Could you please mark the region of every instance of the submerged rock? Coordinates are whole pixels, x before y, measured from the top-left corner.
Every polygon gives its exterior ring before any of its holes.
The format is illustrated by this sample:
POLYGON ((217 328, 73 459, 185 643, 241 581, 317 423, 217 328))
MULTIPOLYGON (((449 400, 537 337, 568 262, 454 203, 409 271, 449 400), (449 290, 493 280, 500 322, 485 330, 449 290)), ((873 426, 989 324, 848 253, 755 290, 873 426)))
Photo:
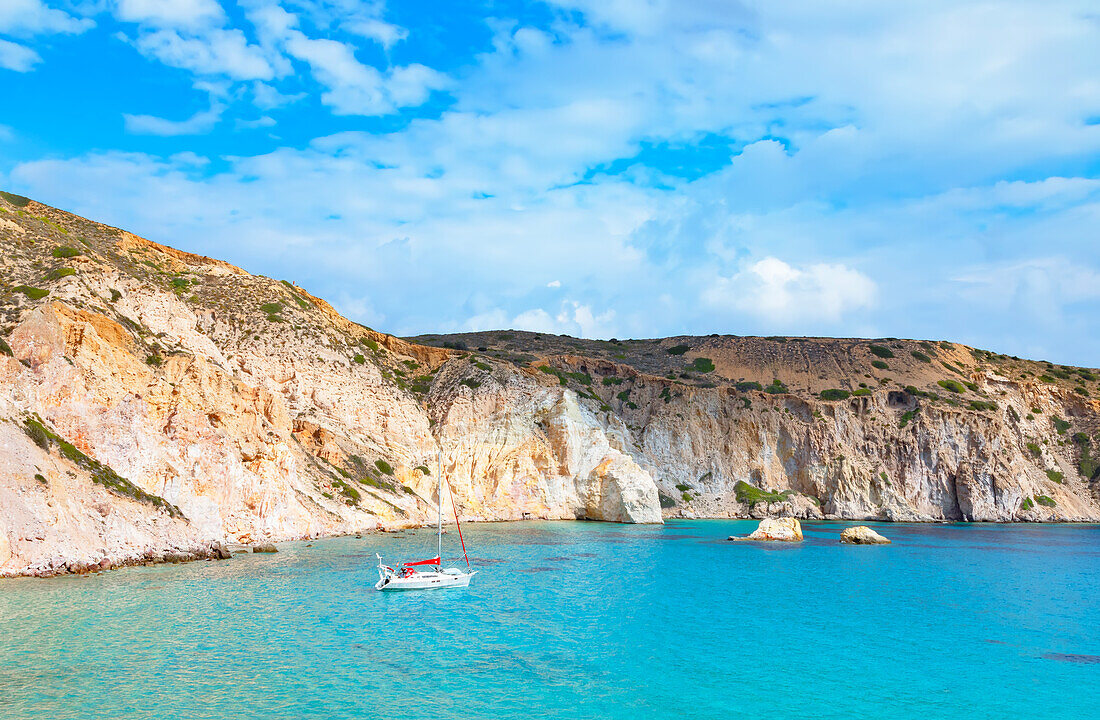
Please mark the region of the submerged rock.
POLYGON ((784 518, 768 518, 761 520, 758 528, 746 537, 730 536, 729 540, 775 541, 786 542, 796 542, 804 540, 799 521, 794 518, 786 517, 784 518))
POLYGON ((856 526, 844 529, 840 537, 840 542, 848 544, 891 544, 890 540, 866 526, 856 526))
POLYGON ((264 543, 262 544, 255 545, 251 548, 253 553, 274 553, 279 552, 273 543, 264 543))

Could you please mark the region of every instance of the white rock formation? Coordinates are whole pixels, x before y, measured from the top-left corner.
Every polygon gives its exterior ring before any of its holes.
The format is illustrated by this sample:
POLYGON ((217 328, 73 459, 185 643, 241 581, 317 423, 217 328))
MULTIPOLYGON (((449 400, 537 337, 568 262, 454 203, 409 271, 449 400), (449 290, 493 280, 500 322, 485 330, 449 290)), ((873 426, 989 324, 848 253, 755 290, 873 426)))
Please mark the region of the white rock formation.
POLYGON ((771 541, 792 542, 803 541, 803 536, 800 523, 797 519, 789 517, 782 518, 768 518, 761 520, 756 530, 744 537, 730 536, 729 540, 771 541))
POLYGON ((854 526, 843 530, 840 537, 840 542, 848 544, 890 544, 892 541, 866 526, 854 526))

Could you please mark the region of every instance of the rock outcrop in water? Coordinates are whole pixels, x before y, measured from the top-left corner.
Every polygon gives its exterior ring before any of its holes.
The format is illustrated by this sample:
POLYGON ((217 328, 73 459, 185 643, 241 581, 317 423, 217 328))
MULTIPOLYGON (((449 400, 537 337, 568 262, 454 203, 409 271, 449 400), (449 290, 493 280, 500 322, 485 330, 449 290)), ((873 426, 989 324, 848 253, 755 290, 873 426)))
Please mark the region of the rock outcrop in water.
POLYGON ((842 530, 840 537, 840 542, 847 544, 890 544, 891 541, 867 526, 856 526, 842 530))
POLYGON ((798 542, 803 540, 801 525, 797 519, 790 517, 768 518, 761 520, 756 530, 744 537, 730 536, 729 540, 767 541, 776 542, 798 542))
POLYGON ((450 483, 443 509, 475 521, 537 518, 659 522, 665 516, 1032 521, 1098 520, 1096 442, 1100 422, 1095 371, 1018 360, 946 343, 727 337, 602 342, 507 331, 403 340, 357 325, 293 283, 255 276, 218 260, 186 254, 10 194, 0 198, 0 491, 0 574, 36 573, 210 552, 213 542, 260 544, 279 540, 420 524, 433 518, 438 454, 450 483))

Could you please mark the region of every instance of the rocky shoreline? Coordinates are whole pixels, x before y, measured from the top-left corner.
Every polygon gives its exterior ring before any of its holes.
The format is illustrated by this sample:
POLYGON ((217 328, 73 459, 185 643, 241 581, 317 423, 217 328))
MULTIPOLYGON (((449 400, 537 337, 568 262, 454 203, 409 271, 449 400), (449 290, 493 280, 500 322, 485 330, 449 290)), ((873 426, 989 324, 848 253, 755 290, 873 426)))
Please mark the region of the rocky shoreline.
POLYGON ((15 207, 0 197, 0 342, 0 575, 90 568, 199 552, 215 541, 250 544, 423 524, 435 518, 437 473, 448 478, 442 511, 474 522, 537 519, 661 523, 665 517, 828 519, 933 522, 1087 522, 1100 520, 1100 371, 1029 361, 942 341, 714 336, 601 341, 508 331, 405 340, 354 323, 292 282, 257 276, 218 260, 187 254, 35 202, 15 207))

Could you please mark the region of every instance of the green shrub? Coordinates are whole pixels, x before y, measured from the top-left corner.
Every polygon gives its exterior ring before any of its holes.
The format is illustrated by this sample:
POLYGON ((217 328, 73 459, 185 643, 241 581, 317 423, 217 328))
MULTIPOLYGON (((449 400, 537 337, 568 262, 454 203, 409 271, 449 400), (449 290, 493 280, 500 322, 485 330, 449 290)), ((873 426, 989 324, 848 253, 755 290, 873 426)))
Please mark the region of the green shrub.
POLYGON ((664 494, 659 492, 659 501, 660 507, 666 509, 674 507, 676 503, 674 499, 664 494))
POLYGON ((378 343, 372 339, 366 339, 362 341, 362 344, 368 347, 371 351, 376 353, 379 351, 380 347, 378 343))
POLYGON ((13 291, 23 294, 32 300, 39 300, 49 295, 50 291, 46 289, 23 285, 13 287, 13 291))
POLYGON ((54 258, 65 259, 82 255, 82 252, 78 249, 67 246, 60 246, 53 249, 51 253, 54 258))
POLYGON ((1056 501, 1048 496, 1044 495, 1037 495, 1033 497, 1037 503, 1046 507, 1054 507, 1057 505, 1056 501))
POLYGON ((1059 435, 1065 435, 1068 429, 1071 427, 1071 423, 1057 416, 1053 416, 1052 419, 1053 424, 1056 430, 1059 435))
POLYGON ((1061 484, 1063 484, 1064 480, 1064 474, 1060 472, 1048 469, 1045 472, 1049 479, 1054 482, 1061 484))
POLYGON ((276 314, 267 314, 266 319, 270 322, 284 322, 284 319, 280 316, 276 314))
POLYGON ((4 191, 0 191, 0 196, 5 200, 14 206, 20 208, 26 207, 31 201, 29 198, 22 196, 10 193, 4 191))
POLYGON ((276 302, 269 302, 259 306, 261 311, 269 315, 280 314, 284 306, 280 303, 276 302))
POLYGON ((1052 384, 1056 383, 1056 380, 1052 377, 1046 374, 1039 376, 1039 380, 1045 383, 1052 384))
POLYGON ((681 492, 690 490, 690 486, 689 486, 685 484, 678 484, 675 486, 677 490, 681 491, 681 492))
POLYGON ((734 487, 736 498, 742 504, 754 505, 759 502, 773 503, 786 501, 791 493, 788 491, 777 492, 773 491, 767 491, 756 487, 744 481, 738 481, 734 487))
POLYGON ((913 350, 910 354, 916 359, 921 362, 926 363, 932 363, 931 357, 926 354, 919 351, 913 350))
POLYGON ((965 380, 961 383, 973 392, 979 392, 979 388, 978 385, 972 382, 965 380))
POLYGON ((686 345, 677 345, 667 349, 667 353, 671 355, 681 355, 685 354, 689 349, 690 351, 690 346, 686 345))
POLYGON ((111 302, 117 302, 122 297, 121 293, 117 290, 112 288, 110 290, 111 298, 111 302))
POLYGON ((620 385, 624 382, 623 378, 615 377, 604 377, 601 382, 605 386, 616 385, 620 385))
POLYGON ((889 368, 888 364, 881 360, 875 360, 871 363, 873 367, 881 370, 885 370, 889 368))
POLYGON ((957 381, 953 380, 939 380, 936 384, 952 393, 961 393, 965 392, 964 386, 957 381))
POLYGON ((429 476, 431 475, 430 470, 427 466, 422 465, 415 468, 414 469, 420 472, 424 475, 429 476))
POLYGON ((788 388, 778 379, 773 379, 772 384, 765 388, 764 391, 771 394, 782 394, 788 392, 788 388))
POLYGON ((735 384, 735 388, 741 392, 746 392, 752 390, 762 391, 763 387, 759 382, 751 381, 743 381, 735 384))
POLYGON ((883 346, 873 344, 868 347, 870 352, 880 358, 887 359, 895 357, 895 354, 889 349, 883 346))
POLYGON ((380 459, 375 461, 375 465, 379 471, 386 475, 392 476, 394 473, 392 466, 382 459, 380 459))
POLYGON ((1024 510, 1029 510, 1033 508, 1034 504, 1030 497, 1025 497, 1022 503, 1021 508, 1024 510))
POLYGON ((827 401, 839 401, 847 399, 851 396, 848 391, 841 389, 826 389, 819 394, 820 399, 827 401))
POLYGON ((13 356, 13 352, 9 344, 2 338, 0 338, 0 354, 9 356, 13 356))
POLYGON ((915 416, 919 413, 919 408, 914 410, 905 412, 899 420, 899 428, 903 428, 907 426, 909 422, 913 420, 915 416))
POLYGON ((618 393, 616 396, 619 401, 626 403, 629 399, 631 390, 627 389, 618 393))
POLYGON ((874 393, 870 388, 861 388, 856 390, 851 394, 855 397, 859 397, 870 396, 874 393))
POLYGON ((715 365, 711 359, 704 357, 697 357, 689 367, 689 369, 697 372, 706 373, 713 372, 715 369, 715 365))
POLYGON ((664 401, 667 404, 671 401, 671 396, 669 388, 665 386, 662 390, 658 397, 664 401))
POLYGON ((359 365, 365 364, 366 358, 361 354, 358 353, 354 355, 353 360, 356 364, 361 364, 359 365))
POLYGON ((471 379, 464 379, 459 383, 473 389, 480 387, 481 383, 475 380, 471 379))
POLYGON ((1026 447, 1033 457, 1037 458, 1041 456, 1042 452, 1040 447, 1038 444, 1031 442, 1026 443, 1026 447))
POLYGON ((54 281, 77 274, 74 268, 62 267, 61 268, 57 268, 51 271, 45 278, 49 281, 54 281))
POLYGON ((997 410, 997 404, 992 401, 972 401, 968 404, 970 409, 976 411, 997 410))
POLYGON ((151 366, 157 367, 161 366, 163 362, 163 358, 158 354, 148 354, 146 358, 146 363, 151 366))

